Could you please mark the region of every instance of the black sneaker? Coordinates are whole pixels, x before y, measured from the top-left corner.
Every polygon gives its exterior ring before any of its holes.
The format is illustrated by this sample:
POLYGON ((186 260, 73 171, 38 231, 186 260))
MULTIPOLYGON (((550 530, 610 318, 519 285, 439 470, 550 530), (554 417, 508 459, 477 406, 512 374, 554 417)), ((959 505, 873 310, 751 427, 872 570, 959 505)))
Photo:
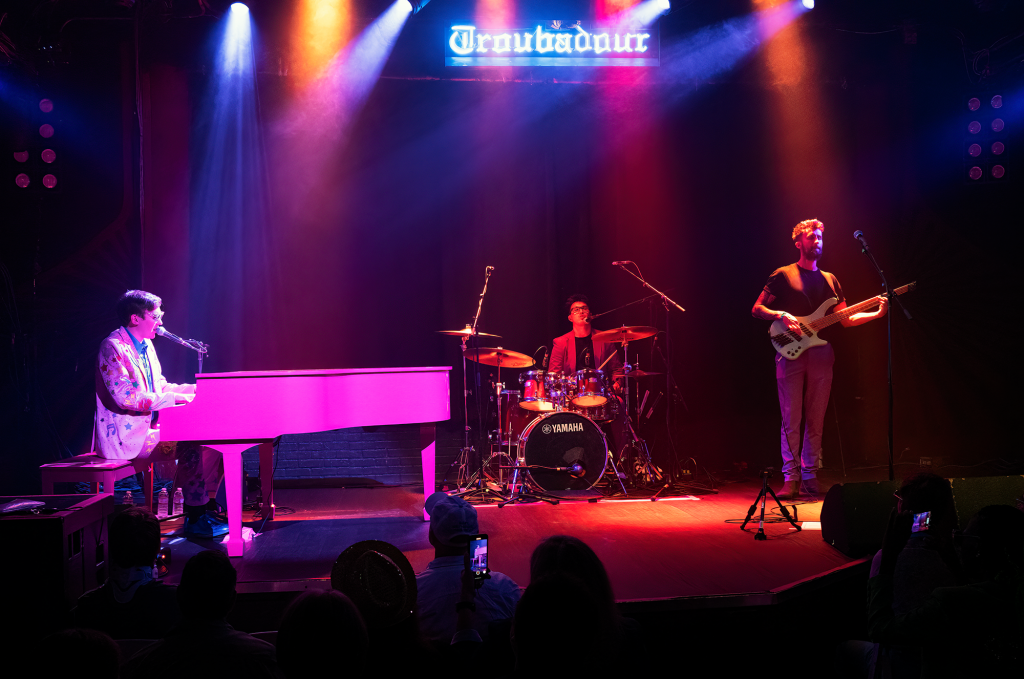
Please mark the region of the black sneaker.
POLYGON ((207 514, 203 514, 197 518, 186 517, 184 531, 185 536, 211 539, 217 537, 223 536, 227 534, 229 530, 227 523, 218 520, 212 517, 207 514))

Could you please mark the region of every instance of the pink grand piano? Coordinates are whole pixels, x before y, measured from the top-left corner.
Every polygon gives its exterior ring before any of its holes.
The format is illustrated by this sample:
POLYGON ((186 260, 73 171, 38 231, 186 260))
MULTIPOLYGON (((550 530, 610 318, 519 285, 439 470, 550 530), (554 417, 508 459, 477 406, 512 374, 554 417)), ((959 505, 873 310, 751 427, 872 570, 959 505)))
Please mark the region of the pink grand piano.
POLYGON ((230 556, 243 556, 245 544, 242 533, 242 452, 258 443, 263 507, 273 519, 273 439, 280 435, 313 432, 352 427, 420 423, 422 468, 425 497, 434 491, 435 422, 450 418, 449 367, 415 367, 407 368, 307 370, 198 374, 196 396, 190 404, 160 410, 159 424, 162 441, 197 441, 223 453, 229 533, 224 543, 230 556))

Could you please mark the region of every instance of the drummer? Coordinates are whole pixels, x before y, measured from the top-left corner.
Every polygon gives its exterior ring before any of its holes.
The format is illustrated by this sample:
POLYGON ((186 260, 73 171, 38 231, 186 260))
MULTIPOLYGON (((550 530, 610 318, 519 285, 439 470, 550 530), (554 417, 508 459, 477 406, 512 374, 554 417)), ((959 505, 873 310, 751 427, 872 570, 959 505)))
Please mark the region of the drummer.
POLYGON ((569 314, 568 319, 573 325, 572 331, 554 339, 550 363, 548 371, 555 374, 572 374, 581 369, 597 369, 603 365, 606 374, 622 371, 622 364, 616 352, 616 344, 592 340, 593 329, 590 323, 590 312, 587 296, 580 294, 574 294, 568 298, 567 303, 569 314), (611 356, 606 365, 602 364, 611 356))
MULTIPOLYGON (((590 322, 590 312, 587 296, 580 294, 575 294, 569 297, 566 304, 569 312, 568 318, 573 325, 572 331, 554 339, 548 372, 557 375, 573 375, 577 370, 601 368, 605 375, 622 371, 622 363, 617 353, 615 343, 593 341, 592 336, 594 332, 590 322)), ((609 449, 617 460, 627 440, 624 406, 620 407, 612 420, 598 423, 607 435, 609 449)), ((615 393, 621 392, 621 378, 617 378, 611 386, 615 393)), ((592 409, 573 407, 577 411, 585 415, 592 409)), ((621 402, 620 397, 609 394, 609 398, 617 398, 621 402)))

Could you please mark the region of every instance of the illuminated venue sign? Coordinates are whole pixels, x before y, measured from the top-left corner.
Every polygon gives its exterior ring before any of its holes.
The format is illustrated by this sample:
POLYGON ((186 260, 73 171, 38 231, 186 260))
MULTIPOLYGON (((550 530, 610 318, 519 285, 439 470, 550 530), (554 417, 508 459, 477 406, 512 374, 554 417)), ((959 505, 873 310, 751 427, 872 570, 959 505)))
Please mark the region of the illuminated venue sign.
POLYGON ((649 28, 635 28, 622 26, 585 28, 581 22, 564 28, 559 22, 539 23, 532 27, 512 29, 491 29, 479 28, 467 22, 451 26, 446 36, 445 51, 445 66, 547 66, 594 67, 603 66, 648 67, 660 65, 660 47, 656 25, 649 28))

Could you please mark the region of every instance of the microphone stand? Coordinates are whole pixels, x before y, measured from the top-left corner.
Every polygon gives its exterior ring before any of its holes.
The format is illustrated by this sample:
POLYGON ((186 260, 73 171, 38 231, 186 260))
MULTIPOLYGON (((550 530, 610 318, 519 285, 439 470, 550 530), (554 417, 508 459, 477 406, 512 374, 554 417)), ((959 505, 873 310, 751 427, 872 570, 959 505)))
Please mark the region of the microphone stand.
POLYGON ((666 318, 665 339, 666 385, 666 431, 672 455, 672 464, 668 465, 668 474, 664 485, 651 497, 652 501, 656 500, 661 493, 670 488, 676 489, 676 469, 680 464, 672 433, 672 393, 671 334, 671 318, 670 313, 673 306, 681 312, 686 312, 681 306, 662 292, 651 285, 639 274, 639 266, 637 269, 638 273, 633 273, 623 264, 617 264, 621 269, 635 278, 654 293, 661 298, 665 311, 666 318))
MULTIPOLYGON (((889 480, 893 482, 895 478, 894 467, 894 399, 893 376, 892 343, 892 314, 887 312, 886 319, 887 324, 888 390, 888 431, 887 435, 889 480)), ((912 316, 897 296, 893 295, 884 273, 867 244, 866 240, 861 232, 857 231, 854 236, 862 244, 862 253, 867 256, 875 268, 882 282, 885 297, 887 297, 891 305, 895 301, 903 311, 908 320, 913 320, 912 316)))
MULTIPOLYGON (((484 429, 484 402, 482 398, 482 387, 478 361, 472 360, 475 389, 475 397, 477 404, 478 426, 478 440, 479 446, 476 485, 465 490, 451 495, 460 497, 469 502, 474 500, 485 503, 492 499, 505 500, 504 495, 485 486, 483 469, 484 465, 483 447, 486 441, 486 433, 484 429)), ((494 268, 488 265, 485 269, 485 279, 482 291, 479 296, 477 309, 472 322, 472 348, 479 350, 479 338, 477 334, 477 328, 490 277, 494 268)), ((465 365, 465 341, 463 347, 463 360, 465 365)), ((466 437, 467 445, 469 438, 467 430, 466 437)), ((501 426, 499 419, 499 432, 501 426)))

